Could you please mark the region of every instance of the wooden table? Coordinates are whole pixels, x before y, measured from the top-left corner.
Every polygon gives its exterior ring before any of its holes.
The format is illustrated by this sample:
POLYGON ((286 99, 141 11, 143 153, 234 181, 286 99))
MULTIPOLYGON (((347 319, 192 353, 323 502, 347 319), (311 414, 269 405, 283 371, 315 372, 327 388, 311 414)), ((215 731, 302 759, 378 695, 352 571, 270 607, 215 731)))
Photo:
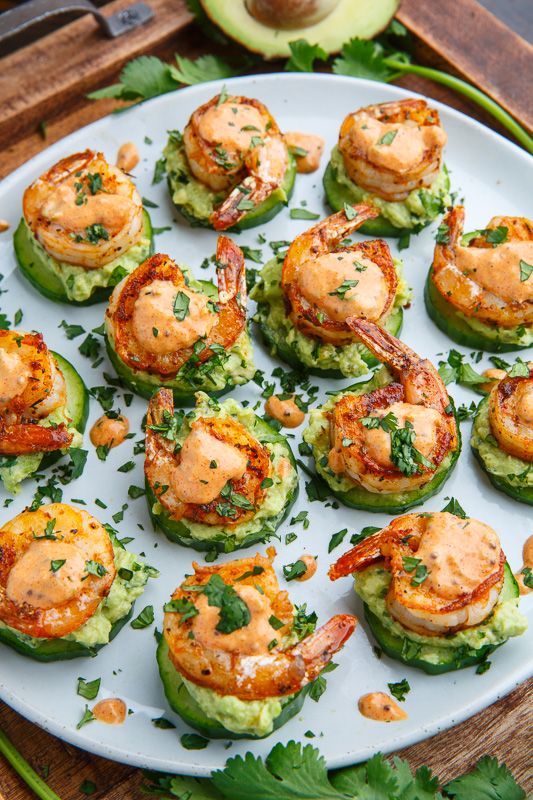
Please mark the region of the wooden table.
MULTIPOLYGON (((427 763, 444 782, 472 767, 481 755, 490 754, 506 762, 526 791, 533 792, 533 736, 533 679, 519 687, 489 708, 456 727, 399 752, 415 768, 427 763)), ((139 771, 83 752, 44 732, 0 702, 0 725, 20 751, 40 774, 48 774, 47 781, 63 800, 72 800, 85 796, 78 791, 83 780, 91 780, 97 785, 97 793, 91 796, 104 800, 135 800, 143 797, 139 789, 142 777, 139 771)), ((0 176, 5 175, 54 141, 108 113, 113 104, 109 100, 91 104, 81 96, 71 102, 55 117, 47 121, 47 138, 45 142, 37 131, 27 133, 0 151, 0 176)), ((449 104, 502 132, 492 120, 466 101, 443 87, 410 75, 399 81, 401 85, 449 104)), ((214 50, 213 46, 192 26, 158 50, 157 54, 170 60, 174 52, 191 57, 214 50)), ((500 8, 503 16, 511 7, 513 23, 518 30, 532 25, 531 0, 498 0, 482 0, 496 14, 500 8)), ((31 797, 29 790, 12 770, 0 760, 0 800, 24 800, 31 797)), ((418 4, 422 6, 433 5, 435 0, 405 0, 404 8, 408 12, 418 4)), ((434 64, 436 59, 419 43, 418 60, 434 64)), ((265 65, 265 70, 277 68, 265 65)))

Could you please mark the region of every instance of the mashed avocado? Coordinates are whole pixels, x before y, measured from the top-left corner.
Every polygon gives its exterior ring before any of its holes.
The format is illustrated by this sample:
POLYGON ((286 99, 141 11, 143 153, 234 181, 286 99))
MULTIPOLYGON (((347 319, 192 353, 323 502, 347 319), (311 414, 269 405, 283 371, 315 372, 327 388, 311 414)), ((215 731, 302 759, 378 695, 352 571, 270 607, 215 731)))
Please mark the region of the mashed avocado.
POLYGON ((139 242, 99 269, 86 269, 63 262, 58 261, 48 254, 44 248, 38 241, 24 220, 20 224, 16 236, 18 240, 18 252, 24 250, 25 258, 29 255, 30 260, 39 263, 42 271, 48 271, 59 281, 68 300, 76 302, 82 302, 88 299, 98 288, 114 286, 123 278, 126 273, 130 273, 150 255, 152 245, 149 233, 149 222, 145 214, 144 230, 139 242))
MULTIPOLYGON (((265 539, 268 532, 274 532, 285 510, 294 498, 298 483, 297 473, 290 458, 290 450, 284 438, 280 441, 269 441, 269 436, 263 436, 256 416, 251 409, 243 407, 232 398, 219 403, 202 392, 197 392, 197 406, 187 414, 177 436, 177 443, 182 445, 190 430, 190 425, 194 420, 204 417, 231 417, 239 422, 266 447, 270 454, 273 469, 271 477, 274 484, 266 489, 265 499, 252 519, 234 526, 212 526, 183 519, 180 523, 173 523, 183 527, 183 535, 199 541, 233 540, 237 546, 247 538, 264 530, 265 539), (290 465, 287 476, 279 477, 280 466, 285 461, 289 461, 290 465)), ((152 513, 156 516, 165 515, 165 510, 157 500, 152 507, 152 513)))
POLYGON ((385 600, 391 578, 390 572, 379 566, 373 566, 355 575, 355 591, 378 619, 383 626, 395 636, 412 641, 417 647, 417 658, 436 665, 445 660, 444 653, 461 648, 470 651, 476 651, 488 645, 493 647, 502 644, 510 637, 522 635, 527 628, 527 619, 518 609, 519 598, 515 598, 504 600, 500 599, 489 617, 481 624, 444 637, 436 636, 425 636, 407 629, 395 621, 388 612, 385 600))
POLYGON ((430 189, 417 189, 412 191, 404 201, 398 202, 388 202, 377 196, 365 191, 351 180, 346 171, 343 157, 336 145, 332 150, 330 164, 337 182, 344 190, 349 192, 353 203, 366 202, 373 204, 380 209, 381 215, 397 228, 413 229, 426 225, 438 216, 452 202, 449 193, 450 184, 448 172, 444 164, 430 189))
MULTIPOLYGON (((21 455, 14 458, 12 463, 9 457, 5 458, 6 466, 0 467, 0 477, 7 492, 13 494, 17 494, 20 489, 20 484, 27 478, 34 474, 38 470, 45 453, 40 452, 25 455, 21 455)), ((55 424, 66 423, 69 431, 73 436, 70 446, 74 448, 80 447, 83 441, 83 436, 71 423, 70 417, 66 415, 66 406, 62 406, 55 410, 47 417, 39 421, 39 425, 46 427, 55 424)))
MULTIPOLYGON (((294 326, 286 314, 283 293, 281 287, 281 275, 283 259, 274 258, 265 264, 259 275, 259 281, 251 291, 250 297, 258 303, 258 309, 254 319, 261 327, 268 339, 272 338, 269 332, 275 332, 275 337, 280 343, 272 346, 273 354, 279 353, 283 358, 282 348, 286 347, 290 352, 304 367, 322 370, 336 370, 348 377, 357 377, 368 372, 368 363, 372 358, 370 352, 360 343, 338 346, 307 337, 294 326)), ((399 284, 392 311, 384 323, 385 328, 394 335, 398 333, 401 326, 402 308, 411 299, 411 291, 404 280, 402 262, 395 260, 394 264, 399 278, 399 284)))
MULTIPOLYGON (((182 134, 178 131, 171 131, 168 142, 163 152, 166 166, 169 189, 172 201, 182 214, 194 225, 211 226, 210 217, 215 209, 225 198, 229 192, 225 191, 217 193, 197 179, 190 170, 183 143, 182 134)), ((276 189, 258 206, 247 213, 239 222, 237 227, 242 228, 266 222, 280 209, 282 204, 286 204, 293 188, 296 170, 294 159, 289 156, 289 165, 282 185, 276 189)))
POLYGON ((506 453, 501 449, 491 430, 489 418, 489 401, 486 397, 480 404, 473 423, 471 438, 471 445, 476 451, 486 470, 492 475, 506 479, 517 491, 521 488, 533 487, 533 469, 531 463, 506 453))
POLYGON ((463 313, 456 311, 457 317, 459 318, 475 332, 480 334, 486 339, 496 343, 516 345, 517 347, 524 348, 533 345, 533 325, 529 326, 520 325, 511 328, 507 328, 496 326, 490 326, 473 317, 464 315, 463 313))
MULTIPOLYGON (((217 354, 209 360, 209 370, 205 373, 195 371, 188 361, 172 379, 164 379, 158 375, 124 366, 128 370, 127 379, 133 387, 136 383, 155 388, 162 387, 173 389, 190 394, 197 390, 216 393, 224 390, 229 385, 242 385, 251 380, 256 371, 253 361, 253 347, 248 331, 244 330, 228 351, 224 354, 217 354)), ((218 298, 217 288, 210 282, 195 280, 187 268, 180 267, 191 290, 205 294, 214 300, 218 298)), ((106 316, 105 324, 108 344, 115 353, 113 324, 106 316)), ((141 392, 144 396, 147 392, 141 392)))
POLYGON ((271 697, 260 700, 247 701, 231 695, 222 695, 205 687, 201 687, 181 677, 182 680, 190 694, 208 718, 214 719, 230 731, 235 733, 263 737, 268 735, 274 730, 274 721, 281 713, 284 703, 292 699, 292 695, 282 698, 271 697))
MULTIPOLYGON (((136 599, 143 593, 145 585, 152 570, 148 566, 142 564, 136 555, 126 550, 120 545, 114 542, 113 546, 117 573, 108 595, 102 602, 94 615, 78 629, 72 633, 53 641, 75 642, 90 648, 99 647, 108 643, 113 625, 128 615, 136 599), (132 577, 128 580, 119 574, 119 570, 127 570, 132 572, 132 577)), ((38 646, 39 642, 48 641, 26 635, 0 622, 0 629, 7 629, 14 633, 22 643, 27 643, 30 648, 38 646)))

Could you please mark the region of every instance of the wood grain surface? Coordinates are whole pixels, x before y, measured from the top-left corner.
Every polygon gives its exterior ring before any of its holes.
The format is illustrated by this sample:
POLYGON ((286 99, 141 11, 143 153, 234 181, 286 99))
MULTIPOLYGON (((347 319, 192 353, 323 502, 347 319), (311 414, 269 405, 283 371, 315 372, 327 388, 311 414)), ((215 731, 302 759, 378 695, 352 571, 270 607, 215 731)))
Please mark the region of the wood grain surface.
MULTIPOLYGON (((114 62, 98 60, 94 54, 79 52, 80 65, 92 56, 99 65, 97 75, 84 73, 83 86, 76 88, 76 81, 67 77, 64 97, 57 103, 57 76, 51 76, 52 87, 43 101, 41 90, 35 94, 41 97, 38 115, 27 116, 17 96, 32 89, 39 68, 25 63, 19 52, 9 57, 10 71, 0 68, 0 83, 9 98, 8 122, 0 116, 4 139, 0 139, 0 178, 55 141, 108 113, 115 105, 114 101, 87 102, 85 93, 115 80, 125 59, 123 51, 114 62), (46 122, 46 140, 39 134, 35 120, 46 122)), ((443 782, 469 769, 481 755, 488 753, 506 762, 528 793, 533 793, 533 684, 533 680, 523 684, 497 703, 458 726, 400 752, 415 767, 428 764, 443 782)), ((493 82, 495 96, 510 109, 524 97, 532 121, 531 66, 527 67, 525 77, 513 64, 513 50, 503 58, 480 37, 477 25, 464 25, 456 10, 466 3, 475 14, 486 13, 474 0, 452 0, 444 3, 433 0, 403 0, 401 16, 403 22, 418 33, 416 52, 417 62, 452 70, 472 81, 493 82)), ((42 731, 0 702, 0 725, 39 774, 48 773, 47 781, 63 800, 77 800, 84 797, 79 788, 84 780, 94 781, 98 790, 92 797, 98 800, 140 800, 141 772, 83 752, 42 731)), ((169 61, 175 51, 192 58, 209 51, 229 55, 212 44, 193 25, 175 33, 188 20, 183 0, 149 0, 165 9, 157 21, 167 25, 167 35, 151 33, 149 27, 139 30, 135 53, 152 52, 169 61), (180 15, 180 25, 176 26, 175 14, 180 15)), ((399 81, 400 85, 451 105, 505 134, 493 120, 468 101, 443 87, 414 76, 406 76, 399 81)), ((0 760, 0 800, 31 800, 32 794, 14 772, 0 760)), ((516 27, 520 28, 520 19, 533 18, 533 0, 491 0, 491 7, 505 17, 511 2, 516 27)), ((74 23, 80 30, 95 24, 88 17, 74 23)), ((71 54, 76 55, 76 37, 66 36, 71 54)), ((259 67, 263 71, 275 71, 280 65, 275 63, 259 67)), ((107 7, 124 5, 124 0, 115 0, 107 7)), ((0 87, 0 109, 6 96, 0 87)), ((65 32, 52 33, 61 41, 65 32)))

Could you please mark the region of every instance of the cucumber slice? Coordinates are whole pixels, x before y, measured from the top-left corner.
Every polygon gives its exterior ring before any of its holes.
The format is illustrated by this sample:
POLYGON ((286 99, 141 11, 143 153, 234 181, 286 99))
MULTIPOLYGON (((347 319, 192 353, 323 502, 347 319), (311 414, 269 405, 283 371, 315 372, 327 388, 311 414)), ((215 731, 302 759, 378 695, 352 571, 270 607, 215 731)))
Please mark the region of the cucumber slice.
MULTIPOLYGON (((227 553, 250 546, 257 543, 266 541, 279 527, 288 514, 297 498, 299 487, 298 483, 286 493, 284 505, 280 512, 274 516, 263 519, 261 529, 243 537, 239 541, 238 534, 239 525, 235 526, 231 534, 216 526, 211 526, 213 534, 206 538, 199 538, 195 537, 192 525, 187 519, 173 520, 165 510, 155 513, 153 509, 157 499, 150 484, 146 481, 146 498, 150 515, 155 528, 161 530, 170 541, 200 551, 227 553)), ((274 430, 270 425, 255 415, 255 424, 252 433, 261 444, 272 443, 279 443, 284 446, 285 456, 290 462, 295 471, 297 471, 294 455, 285 437, 274 430)), ((241 524, 246 526, 250 522, 241 524)))
MULTIPOLYGON (((9 646, 20 654, 41 662, 50 662, 62 660, 69 660, 81 657, 94 657, 105 644, 96 645, 91 647, 80 643, 62 638, 52 639, 42 639, 26 636, 11 628, 0 628, 0 642, 9 646)), ((128 614, 115 622, 110 630, 109 641, 113 639, 130 619, 133 614, 134 606, 133 604, 128 614)))
MULTIPOLYGON (((443 653, 440 662, 436 664, 425 660, 419 655, 420 648, 414 640, 410 640, 407 631, 405 637, 397 636, 382 624, 378 616, 373 613, 365 602, 364 607, 365 616, 374 637, 379 646, 389 657, 424 671, 429 674, 439 674, 468 667, 479 663, 504 643, 493 645, 486 645, 474 651, 469 648, 446 647, 446 637, 434 637, 443 653)), ((504 582, 500 596, 502 602, 518 597, 519 591, 516 581, 508 564, 506 562, 504 582)))
MULTIPOLYGON (((56 274, 51 271, 39 251, 35 248, 33 236, 24 219, 21 220, 14 235, 14 248, 20 270, 23 275, 42 295, 56 302, 80 306, 85 306, 107 301, 114 287, 113 285, 96 288, 87 300, 77 301, 69 299, 62 282, 56 274)), ((143 210, 144 235, 151 239, 150 254, 153 253, 154 245, 151 221, 147 211, 143 210)))
MULTIPOLYGON (((479 423, 479 416, 488 413, 488 397, 485 397, 480 403, 475 414, 472 431, 471 442, 471 447, 474 454, 481 467, 495 488, 505 493, 509 496, 518 501, 526 504, 533 505, 533 486, 522 486, 518 483, 510 479, 505 475, 495 474, 491 467, 490 463, 483 456, 477 443, 481 437, 480 433, 476 435, 476 427, 479 423)), ((523 461, 523 466, 517 474, 528 471, 531 467, 531 463, 523 461)), ((507 455, 502 451, 502 459, 507 455)))
MULTIPOLYGON (((186 724, 202 733, 206 737, 214 739, 252 739, 265 738, 250 734, 236 733, 226 728, 216 720, 208 717, 189 693, 179 673, 171 662, 168 653, 168 644, 162 635, 157 650, 157 659, 160 675, 166 698, 171 708, 183 719, 186 724)), ((283 708, 281 712, 274 721, 274 730, 278 729, 301 710, 306 696, 312 684, 309 684, 296 694, 281 700, 283 708)))
MULTIPOLYGON (((433 477, 425 486, 415 490, 398 493, 382 494, 368 491, 356 483, 348 490, 342 490, 336 485, 335 477, 321 467, 320 462, 328 455, 329 447, 326 443, 309 441, 304 432, 304 440, 311 444, 317 472, 321 479, 326 482, 332 494, 346 506, 378 513, 400 514, 407 510, 423 503, 438 492, 451 474, 460 454, 462 442, 459 422, 457 418, 454 402, 449 398, 456 422, 458 440, 456 449, 443 460, 433 477)), ((377 371, 371 380, 342 391, 342 395, 347 392, 363 394, 385 385, 393 378, 383 380, 379 377, 387 372, 377 371)))
POLYGON ((473 329, 468 323, 465 317, 459 314, 453 305, 445 300, 440 293, 434 286, 432 278, 433 269, 431 268, 428 274, 424 294, 426 308, 429 316, 442 331, 457 343, 470 348, 495 352, 509 352, 529 347, 531 344, 520 344, 518 339, 514 342, 506 342, 499 340, 499 330, 496 325, 493 331, 485 335, 481 332, 473 329))

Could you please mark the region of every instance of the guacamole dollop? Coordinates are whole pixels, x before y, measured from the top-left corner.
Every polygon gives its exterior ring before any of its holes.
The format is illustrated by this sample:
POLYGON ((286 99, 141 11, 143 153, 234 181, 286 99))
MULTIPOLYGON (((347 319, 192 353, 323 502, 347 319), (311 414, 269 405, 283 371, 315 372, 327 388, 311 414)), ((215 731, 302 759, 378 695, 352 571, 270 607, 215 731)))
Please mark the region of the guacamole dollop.
POLYGON ((473 423, 471 437, 471 446, 475 449, 485 468, 492 475, 503 478, 518 490, 522 487, 533 487, 533 469, 531 463, 506 453, 500 447, 491 430, 489 416, 489 402, 488 397, 481 401, 473 423))
MULTIPOLYGON (((277 435, 278 441, 268 441, 258 428, 256 416, 252 410, 244 407, 231 398, 220 403, 201 392, 197 392, 197 406, 186 415, 177 437, 177 444, 183 444, 191 429, 192 422, 200 418, 211 417, 231 417, 239 422, 269 450, 272 467, 272 485, 267 487, 264 500, 254 517, 247 521, 233 526, 212 526, 183 519, 181 523, 184 528, 184 534, 198 541, 233 539, 236 544, 241 544, 247 537, 265 530, 265 538, 269 528, 274 532, 280 515, 288 505, 294 496, 298 482, 297 473, 289 457, 290 450, 285 440, 277 435)), ((152 513, 157 516, 166 514, 164 508, 157 500, 152 507, 152 513)))
POLYGON ((343 156, 336 145, 332 150, 330 163, 337 181, 344 189, 349 191, 353 203, 367 202, 379 208, 381 215, 397 228, 411 229, 426 225, 438 216, 451 202, 449 191, 450 185, 448 172, 444 164, 435 180, 429 189, 414 189, 405 200, 397 202, 389 202, 361 188, 351 180, 346 171, 343 156))
POLYGON ((468 316, 456 310, 457 316, 475 332, 481 334, 483 337, 496 343, 508 344, 512 344, 518 347, 523 348, 533 345, 533 325, 529 326, 521 325, 509 328, 505 328, 500 326, 490 326, 472 316, 468 316))
POLYGON ((444 661, 443 652, 463 648, 474 651, 479 650, 487 645, 496 646, 502 644, 510 637, 522 635, 527 630, 527 619, 518 609, 519 598, 513 598, 505 600, 500 599, 487 619, 483 623, 446 636, 424 636, 404 627, 394 620, 387 610, 385 599, 392 576, 389 571, 380 566, 372 566, 355 575, 355 591, 378 619, 393 635, 414 642, 418 647, 417 658, 436 665, 444 661))
POLYGON ((33 259, 58 278, 68 299, 77 302, 82 302, 86 300, 100 287, 108 287, 116 285, 126 273, 130 273, 150 255, 151 249, 151 239, 148 234, 146 222, 142 236, 137 243, 119 256, 98 269, 88 269, 59 261, 50 256, 34 235, 23 219, 19 227, 20 234, 23 235, 25 249, 31 253, 33 259))
MULTIPOLYGON (((254 320, 264 329, 275 332, 275 339, 279 341, 281 347, 287 347, 304 367, 326 370, 337 370, 347 377, 357 377, 368 373, 368 362, 372 357, 367 348, 361 343, 353 343, 342 346, 337 346, 307 337, 295 327, 287 316, 281 284, 282 258, 274 258, 267 262, 259 274, 259 279, 250 294, 251 299, 257 301, 258 307, 254 320)), ((384 327, 395 336, 401 327, 402 307, 408 303, 411 297, 411 291, 404 280, 402 261, 394 261, 399 283, 392 311, 385 320, 384 327)))

